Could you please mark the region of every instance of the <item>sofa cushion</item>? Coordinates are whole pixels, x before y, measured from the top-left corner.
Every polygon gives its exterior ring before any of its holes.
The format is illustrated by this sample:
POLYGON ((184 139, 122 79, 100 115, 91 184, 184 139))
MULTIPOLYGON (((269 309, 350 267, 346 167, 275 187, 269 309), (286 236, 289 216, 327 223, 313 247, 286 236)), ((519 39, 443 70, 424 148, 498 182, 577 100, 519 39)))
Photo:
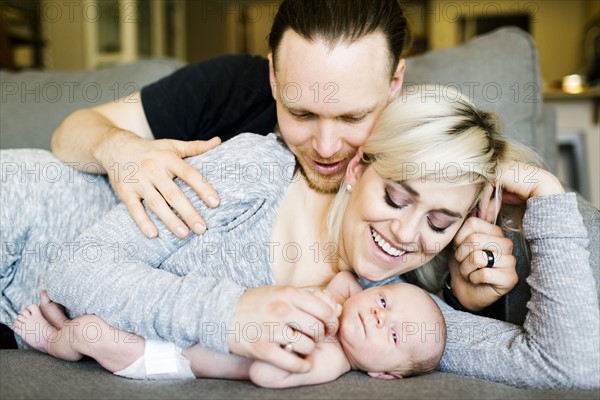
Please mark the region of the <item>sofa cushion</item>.
POLYGON ((256 387, 251 382, 211 379, 148 381, 135 380, 118 377, 104 370, 95 362, 88 359, 75 363, 62 361, 32 350, 0 350, 0 396, 5 399, 229 399, 395 399, 499 399, 503 398, 518 399, 598 399, 598 391, 531 390, 517 388, 489 381, 438 372, 399 380, 386 380, 370 378, 365 372, 351 371, 335 381, 319 385, 286 389, 268 389, 256 387))
POLYGON ((142 86, 149 84, 179 68, 182 64, 174 60, 162 59, 152 59, 95 70, 67 72, 27 71, 15 73, 0 71, 1 102, 0 113, 0 148, 24 148, 29 147, 50 149, 50 141, 52 133, 69 113, 81 108, 89 108, 106 102, 118 100, 140 90, 142 86))
POLYGON ((532 38, 522 30, 510 27, 499 29, 491 33, 480 36, 458 47, 434 50, 423 55, 407 59, 406 75, 404 86, 406 90, 411 90, 411 86, 427 83, 436 84, 436 91, 427 95, 444 96, 451 99, 450 95, 444 90, 444 85, 450 86, 469 96, 480 108, 498 113, 504 122, 504 131, 507 136, 532 147, 540 153, 550 170, 555 170, 557 153, 555 132, 544 129, 544 120, 542 112, 542 88, 536 48, 532 38))

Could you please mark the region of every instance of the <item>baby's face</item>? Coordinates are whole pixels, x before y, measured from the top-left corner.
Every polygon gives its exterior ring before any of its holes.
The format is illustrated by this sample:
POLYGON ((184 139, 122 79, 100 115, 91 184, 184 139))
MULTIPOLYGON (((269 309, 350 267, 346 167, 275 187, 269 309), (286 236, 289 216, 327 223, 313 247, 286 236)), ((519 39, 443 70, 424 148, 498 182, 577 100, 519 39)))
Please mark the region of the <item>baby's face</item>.
POLYGON ((443 318, 438 314, 436 306, 427 293, 413 285, 402 283, 370 288, 351 297, 344 303, 340 321, 339 340, 353 367, 369 372, 385 372, 397 376, 410 365, 410 361, 426 357, 433 352, 443 352, 443 318))

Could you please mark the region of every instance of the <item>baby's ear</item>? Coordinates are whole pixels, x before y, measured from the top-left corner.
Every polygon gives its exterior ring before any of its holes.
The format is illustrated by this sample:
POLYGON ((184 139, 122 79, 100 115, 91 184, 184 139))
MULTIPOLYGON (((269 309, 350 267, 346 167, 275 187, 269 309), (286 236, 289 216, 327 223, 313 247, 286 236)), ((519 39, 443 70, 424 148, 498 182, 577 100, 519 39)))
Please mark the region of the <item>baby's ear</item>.
POLYGON ((396 373, 378 372, 368 372, 368 375, 375 378, 382 379, 388 379, 386 380, 395 379, 401 379, 402 377, 401 375, 396 373))

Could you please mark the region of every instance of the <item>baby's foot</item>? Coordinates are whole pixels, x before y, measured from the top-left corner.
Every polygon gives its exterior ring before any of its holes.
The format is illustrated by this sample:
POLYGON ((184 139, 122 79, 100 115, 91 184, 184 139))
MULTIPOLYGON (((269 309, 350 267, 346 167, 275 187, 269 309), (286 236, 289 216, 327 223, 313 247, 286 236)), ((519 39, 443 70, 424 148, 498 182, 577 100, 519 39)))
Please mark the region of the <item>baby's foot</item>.
POLYGON ((43 316, 46 320, 56 328, 61 329, 64 325, 64 323, 69 320, 66 315, 62 306, 52 301, 45 290, 40 293, 41 301, 39 307, 43 316))
POLYGON ((13 330, 30 346, 41 352, 48 353, 48 340, 52 337, 56 338, 58 333, 57 329, 46 320, 42 314, 40 309, 37 305, 33 304, 26 307, 17 317, 13 325, 13 330))
POLYGON ((68 331, 63 332, 63 329, 57 328, 46 319, 42 313, 39 306, 33 304, 28 306, 18 315, 16 320, 13 325, 13 330, 30 346, 41 352, 47 353, 57 358, 69 361, 77 361, 82 358, 82 354, 72 348, 72 340, 69 340, 68 331))

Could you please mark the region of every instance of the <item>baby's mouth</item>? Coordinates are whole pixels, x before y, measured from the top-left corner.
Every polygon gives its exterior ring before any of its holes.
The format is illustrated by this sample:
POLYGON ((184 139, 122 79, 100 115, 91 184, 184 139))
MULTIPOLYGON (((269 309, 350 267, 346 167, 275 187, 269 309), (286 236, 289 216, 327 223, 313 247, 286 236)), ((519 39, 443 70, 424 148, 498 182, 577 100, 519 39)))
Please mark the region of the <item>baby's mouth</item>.
POLYGON ((358 316, 360 320, 361 324, 362 325, 365 337, 366 337, 366 326, 361 314, 359 313, 358 312, 358 316))

